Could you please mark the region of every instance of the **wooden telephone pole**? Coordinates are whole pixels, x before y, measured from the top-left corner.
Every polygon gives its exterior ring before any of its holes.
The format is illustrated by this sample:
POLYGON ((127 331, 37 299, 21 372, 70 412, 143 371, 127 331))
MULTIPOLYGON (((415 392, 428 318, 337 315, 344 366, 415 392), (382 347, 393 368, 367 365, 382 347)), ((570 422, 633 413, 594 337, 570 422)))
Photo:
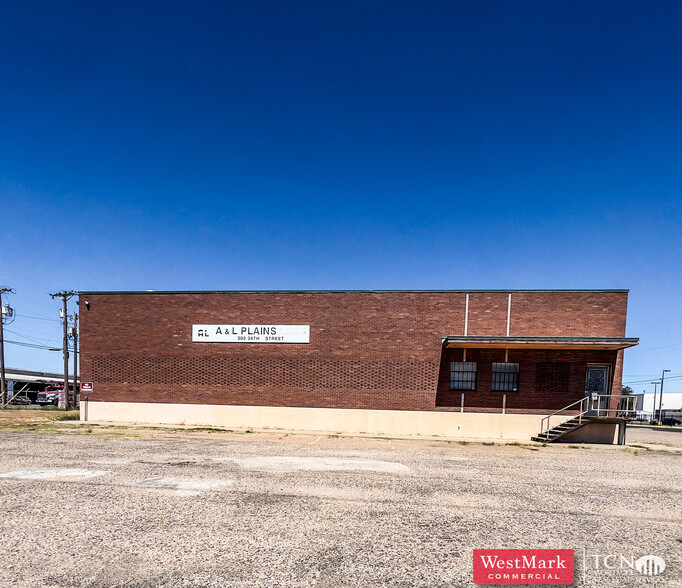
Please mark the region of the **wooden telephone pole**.
POLYGON ((2 294, 9 293, 14 293, 14 289, 4 287, 0 289, 0 406, 4 407, 7 403, 7 396, 5 376, 4 345, 4 329, 3 329, 5 313, 4 312, 4 306, 2 300, 2 294))
POLYGON ((74 407, 77 406, 77 399, 79 390, 78 373, 78 323, 79 317, 78 313, 73 313, 73 319, 74 323, 71 329, 73 340, 74 361, 73 362, 74 386, 74 407))
POLYGON ((64 388, 65 408, 68 410, 70 406, 69 397, 69 369, 68 362, 69 358, 68 341, 68 323, 67 300, 77 294, 73 291, 64 291, 49 295, 53 298, 60 298, 63 304, 61 314, 63 325, 63 347, 64 369, 64 388))

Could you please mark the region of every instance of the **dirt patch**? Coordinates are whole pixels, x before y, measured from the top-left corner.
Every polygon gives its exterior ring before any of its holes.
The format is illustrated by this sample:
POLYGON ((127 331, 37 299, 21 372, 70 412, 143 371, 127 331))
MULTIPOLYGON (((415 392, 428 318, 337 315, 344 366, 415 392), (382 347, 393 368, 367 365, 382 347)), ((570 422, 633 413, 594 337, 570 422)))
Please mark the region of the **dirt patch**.
POLYGON ((627 427, 627 433, 626 440, 629 445, 640 443, 641 444, 655 444, 673 447, 682 447, 682 426, 671 427, 665 426, 631 425, 627 427))
POLYGON ((8 409, 0 410, 0 428, 5 427, 35 425, 55 421, 59 421, 65 419, 72 420, 74 416, 78 414, 78 411, 49 410, 35 409, 30 409, 8 409))

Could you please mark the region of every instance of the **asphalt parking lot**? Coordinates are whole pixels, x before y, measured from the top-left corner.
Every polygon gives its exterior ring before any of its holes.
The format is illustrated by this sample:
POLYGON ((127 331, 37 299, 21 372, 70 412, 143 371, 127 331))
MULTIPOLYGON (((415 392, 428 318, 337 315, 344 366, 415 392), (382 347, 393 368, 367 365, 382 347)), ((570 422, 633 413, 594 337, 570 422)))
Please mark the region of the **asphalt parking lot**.
POLYGON ((575 549, 577 586, 678 586, 682 586, 682 431, 659 435, 647 429, 630 431, 629 447, 497 445, 256 433, 226 433, 101 427, 66 423, 0 428, 0 539, 4 549, 0 585, 21 587, 414 586, 472 586, 472 550, 478 548, 514 548, 575 549), (666 560, 666 572, 652 579, 626 568, 617 574, 594 568, 594 554, 658 555, 666 560))

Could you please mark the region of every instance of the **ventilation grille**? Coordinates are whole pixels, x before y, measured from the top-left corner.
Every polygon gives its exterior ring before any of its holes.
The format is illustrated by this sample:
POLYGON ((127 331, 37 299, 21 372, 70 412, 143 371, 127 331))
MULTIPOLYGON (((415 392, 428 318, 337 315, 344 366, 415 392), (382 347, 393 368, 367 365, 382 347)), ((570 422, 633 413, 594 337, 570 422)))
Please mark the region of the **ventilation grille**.
POLYGON ((431 362, 383 361, 356 362, 352 361, 277 359, 213 358, 200 357, 166 358, 101 357, 92 359, 92 375, 95 382, 122 384, 156 384, 170 386, 178 386, 254 388, 262 387, 288 389, 313 388, 319 389, 392 390, 416 391, 433 389, 436 385, 437 365, 431 362))

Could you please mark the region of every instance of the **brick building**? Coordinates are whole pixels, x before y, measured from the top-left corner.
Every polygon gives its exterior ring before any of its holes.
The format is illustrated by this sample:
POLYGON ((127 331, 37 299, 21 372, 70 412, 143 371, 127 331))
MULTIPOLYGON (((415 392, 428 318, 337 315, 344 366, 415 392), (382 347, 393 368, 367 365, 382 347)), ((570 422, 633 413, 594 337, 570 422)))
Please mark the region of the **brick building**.
POLYGON ((615 418, 621 381, 623 349, 638 342, 625 336, 627 290, 591 291, 399 291, 278 292, 80 292, 82 382, 94 383, 82 408, 84 418, 235 426, 480 437, 525 438, 540 432, 540 419, 567 406, 563 420, 587 407, 579 402, 589 394, 599 396, 589 409, 602 408, 601 417, 615 418))

